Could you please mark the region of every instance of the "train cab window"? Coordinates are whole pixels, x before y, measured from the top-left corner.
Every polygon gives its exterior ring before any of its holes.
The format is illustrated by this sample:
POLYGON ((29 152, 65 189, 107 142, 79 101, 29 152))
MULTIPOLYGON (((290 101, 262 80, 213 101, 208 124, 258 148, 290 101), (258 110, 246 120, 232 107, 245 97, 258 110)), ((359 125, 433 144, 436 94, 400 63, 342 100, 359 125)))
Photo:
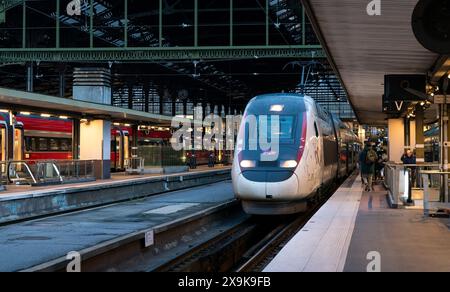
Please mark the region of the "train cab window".
POLYGON ((315 134, 317 138, 319 137, 319 133, 318 129, 317 124, 318 123, 314 122, 315 134))
MULTIPOLYGON (((294 137, 295 116, 279 116, 279 131, 278 135, 280 141, 293 139, 294 137)), ((267 116, 267 136, 268 138, 272 137, 272 121, 271 116, 267 116)))

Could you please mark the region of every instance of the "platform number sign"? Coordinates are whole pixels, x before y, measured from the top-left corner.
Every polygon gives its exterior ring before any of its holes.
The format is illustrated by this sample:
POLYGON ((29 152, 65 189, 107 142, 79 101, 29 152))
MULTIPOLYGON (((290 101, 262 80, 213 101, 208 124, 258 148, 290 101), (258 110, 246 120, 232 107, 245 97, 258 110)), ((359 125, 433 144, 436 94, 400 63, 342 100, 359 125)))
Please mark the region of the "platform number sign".
POLYGON ((381 255, 380 253, 375 251, 372 251, 368 253, 366 258, 369 262, 369 265, 368 263, 366 272, 381 272, 381 255))
POLYGON ((145 233, 145 246, 146 248, 154 245, 154 231, 152 230, 145 233))

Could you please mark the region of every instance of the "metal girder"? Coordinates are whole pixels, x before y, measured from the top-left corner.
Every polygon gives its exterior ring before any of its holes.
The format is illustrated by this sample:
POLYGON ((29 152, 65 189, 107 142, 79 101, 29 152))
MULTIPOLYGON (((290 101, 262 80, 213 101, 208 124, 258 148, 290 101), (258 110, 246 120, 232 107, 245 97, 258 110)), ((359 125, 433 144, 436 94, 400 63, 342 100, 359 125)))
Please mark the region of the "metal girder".
POLYGON ((33 49, 35 48, 21 49, 0 49, 0 63, 11 63, 31 61, 62 62, 92 62, 115 61, 156 61, 179 60, 205 60, 228 59, 278 58, 327 58, 321 46, 315 45, 300 46, 249 46, 241 47, 237 46, 233 47, 188 47, 156 48, 59 48, 33 49))
POLYGON ((23 0, 0 0, 0 24, 5 22, 6 20, 6 14, 5 16, 6 11, 18 5, 23 3, 23 0))

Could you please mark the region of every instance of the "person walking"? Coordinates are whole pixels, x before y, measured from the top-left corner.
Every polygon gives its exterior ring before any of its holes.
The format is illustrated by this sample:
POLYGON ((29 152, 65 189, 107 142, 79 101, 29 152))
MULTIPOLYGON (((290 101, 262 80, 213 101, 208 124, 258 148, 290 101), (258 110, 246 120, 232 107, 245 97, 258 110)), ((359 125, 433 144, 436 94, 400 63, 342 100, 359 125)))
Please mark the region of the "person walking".
POLYGON ((361 153, 359 158, 361 169, 361 174, 363 182, 365 186, 365 191, 369 192, 374 190, 373 185, 373 180, 375 173, 375 166, 378 159, 378 157, 377 153, 373 149, 370 143, 366 143, 364 150, 361 153))

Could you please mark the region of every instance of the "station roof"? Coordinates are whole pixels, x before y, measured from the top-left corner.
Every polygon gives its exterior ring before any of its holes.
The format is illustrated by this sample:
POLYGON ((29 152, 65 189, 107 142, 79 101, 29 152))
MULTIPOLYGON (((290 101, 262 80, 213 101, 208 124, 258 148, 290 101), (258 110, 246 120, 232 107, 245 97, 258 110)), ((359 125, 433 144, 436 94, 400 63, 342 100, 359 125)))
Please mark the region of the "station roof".
POLYGON ((22 111, 31 111, 39 113, 52 113, 58 115, 64 115, 79 118, 100 118, 110 119, 114 121, 144 123, 164 125, 170 125, 173 118, 166 116, 148 113, 106 105, 82 101, 66 98, 61 98, 52 96, 21 91, 3 88, 0 88, 0 107, 5 110, 22 111))
POLYGON ((366 8, 370 1, 350 0, 331 1, 327 0, 302 0, 308 15, 323 45, 326 49, 331 63, 339 75, 345 87, 356 114, 362 123, 373 124, 385 124, 386 117, 382 112, 382 96, 384 92, 384 74, 423 74, 429 71, 439 56, 423 48, 416 39, 411 28, 411 18, 417 0, 382 1, 382 16, 368 16, 366 8))

